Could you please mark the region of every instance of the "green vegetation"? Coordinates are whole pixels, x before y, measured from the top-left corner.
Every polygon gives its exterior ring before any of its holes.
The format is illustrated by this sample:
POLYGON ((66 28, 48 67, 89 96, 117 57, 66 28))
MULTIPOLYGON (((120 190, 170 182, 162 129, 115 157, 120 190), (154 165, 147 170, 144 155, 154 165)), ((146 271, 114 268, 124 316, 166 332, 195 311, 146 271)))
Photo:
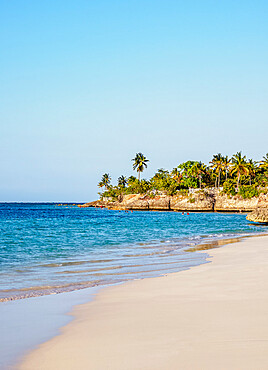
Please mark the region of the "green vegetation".
POLYGON ((110 186, 111 180, 111 178, 108 173, 105 173, 102 177, 102 178, 98 185, 100 188, 105 187, 106 190, 108 190, 110 186))
POLYGON ((131 160, 134 161, 133 168, 135 170, 137 170, 138 174, 138 180, 140 180, 140 173, 143 172, 144 168, 147 168, 147 162, 149 162, 149 160, 141 153, 137 153, 134 159, 131 160))
POLYGON ((232 157, 232 167, 231 174, 236 174, 237 180, 237 190, 239 189, 240 181, 241 176, 244 175, 247 177, 249 174, 249 167, 248 169, 249 164, 247 163, 246 156, 242 156, 242 155, 241 151, 240 151, 232 157))
POLYGON ((239 194, 245 199, 249 199, 255 197, 257 197, 260 193, 256 185, 241 185, 239 189, 239 194))
MULTIPOLYGON (((147 166, 149 160, 141 153, 137 153, 133 160, 133 170, 137 170, 138 178, 134 176, 126 177, 122 175, 118 179, 117 185, 113 186, 111 183, 111 178, 109 174, 105 173, 98 185, 103 191, 99 193, 101 197, 108 197, 115 200, 121 198, 126 194, 145 194, 152 198, 160 194, 173 195, 187 195, 190 189, 195 189, 218 188, 224 193, 231 196, 239 195, 245 199, 249 199, 257 196, 263 192, 267 192, 268 182, 268 152, 260 162, 248 159, 239 151, 230 158, 219 153, 213 156, 211 161, 207 165, 200 161, 187 161, 178 165, 170 171, 161 168, 148 180, 140 179, 141 174, 147 166)), ((195 202, 194 197, 190 197, 190 202, 195 202)))
POLYGON ((224 157, 219 153, 215 155, 214 154, 212 161, 210 162, 211 168, 216 176, 215 177, 215 187, 220 187, 221 174, 224 170, 224 157))

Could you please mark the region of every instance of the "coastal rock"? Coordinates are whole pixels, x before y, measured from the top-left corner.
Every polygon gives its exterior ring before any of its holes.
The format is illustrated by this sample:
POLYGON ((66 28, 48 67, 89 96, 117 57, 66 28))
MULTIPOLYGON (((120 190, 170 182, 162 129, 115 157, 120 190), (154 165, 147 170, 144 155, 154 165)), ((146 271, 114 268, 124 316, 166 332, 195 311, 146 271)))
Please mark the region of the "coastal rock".
POLYGON ((116 200, 109 198, 103 198, 103 199, 81 205, 78 207, 98 207, 119 210, 148 210, 179 211, 214 212, 249 212, 259 208, 268 208, 268 194, 261 194, 257 197, 254 197, 250 199, 244 199, 239 195, 232 196, 224 194, 218 189, 193 189, 186 195, 182 194, 171 196, 163 194, 152 197, 148 195, 140 194, 132 194, 122 195, 116 200))
POLYGON ((192 211, 213 211, 214 209, 215 197, 212 195, 204 191, 200 191, 190 195, 188 196, 174 196, 170 201, 170 210, 185 211, 189 210, 192 211))
POLYGON ((262 223, 268 223, 268 208, 257 208, 257 209, 250 213, 246 218, 248 220, 253 222, 262 223))
POLYGON ((122 207, 127 210, 148 210, 149 208, 148 202, 145 196, 143 196, 139 194, 129 194, 122 196, 122 199, 120 199, 120 203, 119 206, 122 207))
POLYGON ((268 208, 268 194, 265 194, 263 193, 259 195, 258 200, 258 205, 257 203, 258 208, 268 208))
POLYGON ((130 210, 149 210, 149 206, 148 201, 141 199, 139 199, 137 200, 127 204, 125 207, 125 209, 130 210))
POLYGON ((220 195, 216 196, 215 203, 215 211, 224 212, 224 211, 231 212, 235 211, 244 212, 249 212, 261 207, 268 207, 268 195, 266 194, 260 194, 259 197, 254 197, 250 199, 244 199, 240 196, 238 195, 232 196, 225 194, 218 194, 220 195))
POLYGON ((220 212, 228 212, 239 211, 248 212, 253 210, 257 208, 259 199, 255 197, 250 199, 243 199, 240 195, 232 196, 225 194, 223 194, 216 197, 215 206, 214 210, 220 212))
POLYGON ((148 200, 149 205, 149 209, 152 210, 170 210, 170 197, 168 196, 159 196, 148 200))

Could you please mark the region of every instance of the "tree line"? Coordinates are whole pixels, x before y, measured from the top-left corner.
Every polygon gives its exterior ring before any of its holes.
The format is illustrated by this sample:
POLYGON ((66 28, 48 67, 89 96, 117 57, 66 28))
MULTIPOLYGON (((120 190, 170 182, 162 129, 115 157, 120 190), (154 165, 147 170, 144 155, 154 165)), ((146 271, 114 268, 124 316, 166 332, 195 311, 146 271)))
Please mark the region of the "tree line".
POLYGON ((178 193, 186 193, 191 188, 199 189, 210 188, 220 188, 224 193, 232 195, 239 194, 245 198, 250 198, 254 196, 258 196, 260 192, 266 192, 268 184, 268 153, 258 162, 248 158, 239 151, 231 157, 225 156, 220 153, 214 155, 208 165, 200 161, 192 161, 190 160, 180 164, 171 171, 166 170, 162 168, 157 171, 151 179, 147 180, 140 178, 141 174, 147 167, 149 160, 141 153, 137 153, 133 160, 133 170, 137 170, 138 178, 134 176, 126 177, 123 175, 118 178, 117 185, 112 185, 109 173, 105 173, 98 185, 103 191, 99 193, 101 197, 107 197, 118 198, 118 196, 125 194, 148 194, 152 197, 160 192, 170 195, 175 195, 178 193))

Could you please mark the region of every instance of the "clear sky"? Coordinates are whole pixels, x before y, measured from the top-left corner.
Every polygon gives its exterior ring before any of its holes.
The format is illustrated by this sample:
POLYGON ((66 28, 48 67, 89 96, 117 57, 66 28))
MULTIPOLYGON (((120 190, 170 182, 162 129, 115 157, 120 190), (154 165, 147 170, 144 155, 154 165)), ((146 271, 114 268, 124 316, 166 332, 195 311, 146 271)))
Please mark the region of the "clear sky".
POLYGON ((230 155, 241 150, 249 157, 259 160, 268 150, 268 21, 268 1, 236 1, 124 0, 45 0, 0 0, 0 201, 88 201, 97 198, 97 184, 102 174, 108 171, 114 181, 122 174, 133 175, 131 159, 141 150, 151 162, 142 176, 149 177, 159 168, 171 169, 187 159, 207 162, 218 152, 230 155))

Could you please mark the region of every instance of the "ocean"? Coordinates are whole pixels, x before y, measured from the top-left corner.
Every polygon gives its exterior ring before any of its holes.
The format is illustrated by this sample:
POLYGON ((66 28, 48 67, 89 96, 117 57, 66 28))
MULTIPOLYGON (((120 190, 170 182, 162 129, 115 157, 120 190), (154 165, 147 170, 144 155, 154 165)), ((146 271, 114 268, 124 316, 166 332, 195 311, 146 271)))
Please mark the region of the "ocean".
POLYGON ((268 231, 268 227, 250 224, 246 219, 246 214, 218 213, 197 213, 136 211, 130 212, 90 208, 82 208, 69 204, 62 206, 50 203, 1 203, 0 211, 0 301, 6 301, 40 296, 117 283, 133 279, 158 276, 171 272, 180 271, 205 262, 206 255, 196 252, 192 253, 186 250, 197 245, 209 243, 217 240, 264 233, 268 231))

